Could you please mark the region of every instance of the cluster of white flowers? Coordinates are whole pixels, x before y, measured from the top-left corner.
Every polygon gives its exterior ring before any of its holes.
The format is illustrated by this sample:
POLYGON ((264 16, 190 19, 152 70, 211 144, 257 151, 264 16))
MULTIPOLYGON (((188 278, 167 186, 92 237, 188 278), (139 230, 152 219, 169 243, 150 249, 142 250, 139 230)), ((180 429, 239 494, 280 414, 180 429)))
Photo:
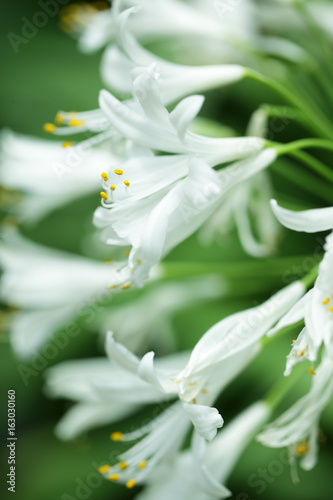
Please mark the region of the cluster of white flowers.
MULTIPOLYGON (((253 115, 244 137, 215 123, 216 136, 198 118, 206 99, 196 92, 206 92, 250 78, 265 82, 255 71, 271 69, 274 75, 287 72, 282 61, 301 66, 313 64, 312 56, 294 42, 281 37, 279 18, 291 12, 288 22, 296 32, 303 29, 296 10, 287 1, 268 6, 256 1, 236 2, 168 0, 114 0, 110 9, 100 10, 92 5, 71 5, 63 10, 62 27, 79 39, 79 49, 89 52, 105 46, 100 70, 108 90, 101 90, 98 109, 84 112, 58 112, 54 123, 44 125, 44 130, 56 136, 66 136, 66 142, 50 141, 21 136, 5 129, 0 136, 0 179, 8 196, 16 194, 16 202, 8 205, 20 224, 32 224, 75 199, 100 191, 101 203, 93 215, 95 230, 112 258, 101 261, 52 249, 30 241, 15 231, 3 230, 0 251, 2 269, 0 299, 15 309, 9 314, 12 346, 20 357, 31 358, 53 334, 75 319, 84 307, 104 297, 100 313, 94 318, 93 327, 105 336, 107 359, 101 358, 65 362, 47 370, 46 392, 52 397, 64 397, 77 402, 56 426, 59 439, 70 439, 91 428, 120 421, 147 404, 162 405, 159 415, 133 432, 112 432, 111 440, 137 443, 119 455, 118 463, 101 465, 100 472, 108 480, 125 484, 130 490, 137 484, 146 484, 138 499, 223 499, 232 493, 223 485, 242 451, 270 416, 273 409, 269 397, 253 404, 219 432, 225 421, 214 404, 225 388, 253 361, 267 340, 283 329, 301 321, 305 323, 288 354, 284 376, 289 376, 298 362, 305 362, 314 382, 308 393, 260 433, 258 439, 268 447, 288 447, 292 458, 302 456, 301 464, 306 470, 316 465, 319 419, 333 392, 333 284, 333 233, 327 237, 317 276, 299 279, 281 288, 261 304, 223 318, 205 333, 190 352, 178 352, 154 359, 154 351, 146 352, 147 345, 175 349, 170 318, 175 311, 197 302, 209 301, 228 294, 228 281, 217 277, 211 267, 201 277, 165 282, 164 257, 200 228, 199 238, 206 243, 223 237, 235 222, 241 245, 249 255, 260 258, 274 254, 281 229, 276 220, 294 231, 315 232, 333 230, 333 207, 298 212, 282 208, 273 198, 273 190, 267 169, 288 147, 299 152, 302 147, 272 143, 265 138, 269 117, 261 110, 253 115), (147 49, 156 41, 167 47, 180 46, 172 62, 147 49), (109 306, 112 296, 130 288, 140 289, 131 301, 119 306, 109 306), (76 143, 67 140, 70 134, 89 133, 89 138, 76 143), (182 449, 188 432, 193 431, 190 449, 182 449), (269 24, 274 11, 274 30, 269 24)), ((309 116, 301 101, 276 84, 268 83, 297 108, 294 112, 306 126, 309 116)), ((304 4, 303 8, 326 28, 330 6, 304 4)), ((318 140, 322 148, 327 137, 318 140)))

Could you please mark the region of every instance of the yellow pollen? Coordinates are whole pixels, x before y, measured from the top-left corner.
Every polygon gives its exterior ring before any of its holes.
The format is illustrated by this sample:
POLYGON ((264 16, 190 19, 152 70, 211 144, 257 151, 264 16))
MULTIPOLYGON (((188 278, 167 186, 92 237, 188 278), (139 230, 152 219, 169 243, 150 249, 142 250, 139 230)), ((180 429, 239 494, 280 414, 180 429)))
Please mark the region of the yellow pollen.
POLYGON ((136 263, 139 265, 143 264, 142 263, 142 260, 138 259, 136 259, 136 263))
POLYGON ((130 182, 127 180, 125 180, 124 183, 128 188, 130 186, 130 182))
POLYGON ((120 462, 118 465, 118 466, 120 470, 124 470, 127 469, 128 465, 127 463, 123 461, 124 462, 120 462))
POLYGON ((193 398, 192 401, 193 404, 197 404, 196 398, 193 398))
POLYGON ((101 190, 100 195, 104 200, 107 200, 108 198, 107 194, 103 191, 102 192, 101 190))
POLYGON ((103 181, 108 181, 108 177, 107 173, 103 172, 102 171, 101 177, 105 180, 103 181))
POLYGON ((61 113, 57 113, 55 117, 55 121, 58 125, 62 125, 64 122, 64 117, 61 113))
POLYGON ((54 133, 54 130, 55 132, 56 126, 54 124, 50 123, 45 123, 43 127, 44 131, 50 133, 54 133))
POLYGON ((205 388, 201 389, 201 393, 203 394, 207 394, 208 390, 207 392, 207 389, 203 389, 205 388))
POLYGON ((145 468, 147 464, 147 461, 143 460, 145 461, 140 462, 138 466, 139 469, 141 470, 145 468))
POLYGON ((322 304, 325 305, 329 303, 330 299, 328 298, 327 298, 323 300, 322 304))
POLYGON ((99 466, 98 472, 101 474, 103 474, 107 472, 110 468, 108 465, 104 465, 100 467, 99 466))
POLYGON ((69 125, 70 127, 74 127, 84 125, 85 122, 83 120, 75 119, 77 118, 73 118, 69 120, 69 125))
POLYGON ((300 354, 300 356, 304 356, 305 352, 303 349, 300 354))
POLYGON ((296 339, 295 339, 291 342, 295 343, 296 341, 296 339))
POLYGON ((119 169, 115 169, 114 172, 115 174, 119 175, 123 175, 123 170, 119 169))
POLYGON ((177 379, 174 383, 174 384, 178 384, 183 381, 180 379, 178 380, 177 379))
POLYGON ((110 440, 117 441, 121 441, 123 437, 123 433, 119 432, 116 432, 112 433, 110 437, 112 439, 110 440))
POLYGON ((126 486, 128 489, 132 489, 136 484, 136 481, 133 479, 131 479, 127 481, 126 486))
POLYGON ((112 474, 109 476, 109 480, 114 481, 120 480, 119 479, 119 475, 117 474, 112 474))
POLYGON ((296 454, 296 455, 301 456, 305 455, 308 451, 309 450, 309 446, 307 442, 305 441, 297 445, 295 450, 296 454))
POLYGON ((195 382, 192 382, 188 383, 188 385, 189 387, 194 386, 198 383, 195 382))
POLYGON ((111 285, 110 286, 109 284, 108 289, 113 289, 117 288, 117 285, 113 284, 111 285))
POLYGON ((114 259, 112 258, 108 259, 107 259, 103 262, 107 264, 114 262, 114 259))
POLYGON ((131 284, 129 283, 127 283, 121 286, 122 291, 123 290, 126 290, 130 288, 131 284))
POLYGON ((333 307, 329 307, 329 311, 332 312, 333 312, 333 307))
POLYGON ((126 249, 128 250, 124 250, 124 254, 128 256, 129 254, 130 256, 130 250, 126 249))
POLYGON ((62 145, 63 148, 67 148, 72 146, 74 144, 70 141, 65 141, 62 145))
POLYGON ((312 375, 316 375, 316 373, 310 365, 308 368, 309 373, 312 375))
POLYGON ((116 188, 116 186, 115 185, 111 185, 110 188, 113 192, 116 188))

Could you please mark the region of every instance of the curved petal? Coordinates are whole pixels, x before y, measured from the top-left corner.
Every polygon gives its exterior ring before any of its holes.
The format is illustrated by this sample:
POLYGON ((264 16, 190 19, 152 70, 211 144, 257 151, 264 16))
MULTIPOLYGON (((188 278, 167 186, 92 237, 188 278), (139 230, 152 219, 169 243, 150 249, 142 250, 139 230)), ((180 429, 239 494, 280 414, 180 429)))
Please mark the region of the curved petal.
POLYGON ((297 212, 280 207, 276 200, 271 200, 271 206, 275 215, 282 225, 290 229, 297 231, 310 233, 329 230, 333 228, 333 207, 301 211, 297 212))

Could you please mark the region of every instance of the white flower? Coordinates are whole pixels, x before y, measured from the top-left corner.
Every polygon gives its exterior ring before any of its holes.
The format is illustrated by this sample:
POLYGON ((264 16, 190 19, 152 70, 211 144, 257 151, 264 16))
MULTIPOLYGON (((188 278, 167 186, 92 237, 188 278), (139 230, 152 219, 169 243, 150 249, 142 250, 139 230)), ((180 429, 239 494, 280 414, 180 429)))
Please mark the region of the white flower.
POLYGON ((134 77, 143 72, 149 67, 155 64, 159 76, 158 80, 162 103, 168 104, 190 94, 233 83, 243 78, 246 69, 238 65, 212 65, 188 66, 172 63, 158 57, 140 46, 126 29, 126 24, 131 12, 136 12, 135 8, 126 11, 119 16, 119 24, 118 33, 121 46, 124 52, 115 45, 110 46, 104 54, 101 66, 102 78, 110 88, 121 93, 131 93, 132 87, 132 73, 134 77))
MULTIPOLYGON (((71 399, 76 402, 59 422, 55 429, 57 437, 63 440, 72 439, 91 428, 116 422, 136 412, 145 404, 158 403, 168 400, 171 396, 167 394, 163 394, 155 388, 135 375, 117 366, 110 359, 97 358, 84 360, 68 361, 57 365, 46 371, 46 392, 48 396, 71 399), (107 386, 107 392, 105 391, 102 398, 91 383, 94 379, 103 381, 107 386)), ((180 368, 188 357, 187 352, 157 359, 157 365, 161 370, 166 372, 180 368)))
POLYGON ((283 208, 277 204, 276 200, 271 200, 271 206, 275 215, 282 225, 290 229, 297 231, 309 232, 310 233, 324 231, 333 229, 333 207, 300 211, 294 211, 283 208))
MULTIPOLYGON (((136 431, 126 434, 116 432, 111 435, 111 439, 119 441, 130 441, 141 438, 139 442, 119 457, 122 462, 114 467, 105 466, 100 469, 106 479, 123 482, 130 488, 137 483, 145 482, 150 473, 161 461, 173 460, 192 424, 196 432, 206 440, 212 440, 216 434, 218 428, 222 427, 223 419, 216 409, 210 406, 227 384, 239 373, 243 370, 257 352, 253 350, 245 355, 243 354, 227 361, 212 373, 205 381, 205 386, 201 388, 200 394, 189 403, 180 399, 174 403, 157 417, 136 431), (125 463, 125 467, 120 466, 125 463)), ((177 396, 179 392, 179 385, 175 379, 178 370, 174 370, 173 374, 163 372, 153 364, 154 353, 148 353, 140 360, 119 343, 115 342, 111 334, 107 338, 107 352, 113 361, 160 391, 161 394, 167 394, 177 396)), ((106 397, 108 393, 108 382, 104 380, 99 381, 95 378, 92 382, 101 397, 106 397)))
POLYGON ((281 318, 299 299, 305 292, 304 285, 300 282, 294 282, 275 294, 261 305, 229 316, 216 324, 206 332, 193 349, 189 362, 185 368, 178 376, 180 380, 180 393, 183 399, 188 400, 196 396, 198 388, 202 385, 213 369, 215 364, 225 362, 232 356, 250 353, 251 349, 255 349, 258 342, 267 332, 277 320, 281 318))
POLYGON ((274 447, 282 447, 289 446, 292 456, 299 456, 303 457, 301 461, 302 468, 308 470, 313 468, 317 462, 319 421, 321 413, 331 398, 333 389, 333 364, 330 357, 325 357, 316 371, 316 375, 312 378, 312 385, 310 391, 277 419, 272 423, 258 436, 258 440, 267 446, 274 447))
POLYGON ((143 72, 134 79, 132 92, 137 105, 133 107, 133 103, 128 101, 122 102, 105 90, 101 91, 100 98, 100 107, 112 126, 127 139, 146 147, 153 149, 171 153, 192 153, 218 158, 220 163, 237 159, 244 158, 259 152, 264 146, 264 141, 258 137, 213 139, 188 132, 188 127, 200 110, 204 100, 203 96, 195 95, 183 99, 170 114, 162 103, 157 78, 157 73, 152 69, 143 72))
POLYGON ((197 7, 179 0, 156 0, 152 2, 148 0, 135 0, 129 1, 117 0, 111 3, 113 8, 99 12, 92 8, 78 8, 74 10, 71 5, 64 12, 62 24, 65 29, 79 36, 79 48, 85 52, 92 52, 115 40, 117 35, 117 17, 121 11, 133 5, 141 7, 140 11, 130 22, 129 26, 134 35, 142 41, 150 41, 164 37, 206 37, 220 40, 223 34, 219 20, 206 9, 197 9, 197 7))
POLYGON ((130 278, 130 274, 125 262, 103 263, 45 247, 28 241, 16 234, 6 237, 0 245, 0 259, 3 272, 1 279, 1 300, 15 307, 24 310, 13 313, 13 319, 11 331, 11 341, 17 354, 23 357, 31 357, 51 335, 79 312, 81 308, 96 300, 103 293, 112 293, 107 287, 120 286, 126 286, 130 278))
POLYGON ((97 191, 100 183, 100 171, 106 169, 111 165, 115 168, 121 160, 106 150, 91 148, 86 150, 81 146, 77 147, 63 148, 62 143, 35 138, 14 133, 8 130, 3 130, 0 137, 0 182, 5 189, 22 192, 21 197, 17 206, 12 207, 21 220, 37 221, 51 211, 78 198, 97 191))
MULTIPOLYGON (((153 183, 156 176, 156 170, 149 171, 147 164, 146 179, 142 192, 138 192, 134 189, 133 200, 129 191, 128 199, 114 204, 109 203, 112 199, 106 200, 101 207, 96 210, 94 218, 94 224, 102 230, 102 237, 108 244, 117 245, 131 245, 132 249, 129 260, 130 265, 134 271, 133 279, 140 285, 149 272, 150 267, 159 261, 164 255, 198 229, 203 223, 217 208, 225 195, 231 188, 267 166, 275 159, 275 153, 273 149, 268 149, 251 158, 234 164, 218 172, 213 171, 201 158, 194 157, 189 160, 188 165, 183 165, 183 176, 187 172, 187 177, 180 182, 174 182, 170 185, 154 193, 153 189, 159 189, 162 183, 168 182, 168 178, 161 173, 160 181, 153 183), (140 199, 135 199, 144 194, 148 195, 140 199)), ((177 156, 172 156, 169 161, 166 157, 156 157, 156 164, 162 168, 163 164, 173 163, 172 168, 168 169, 170 173, 170 182, 175 178, 177 170, 182 164, 177 156)), ((139 189, 142 184, 142 176, 138 180, 134 179, 133 184, 137 183, 139 189)), ((127 194, 120 189, 119 198, 127 194)), ((133 166, 138 164, 140 162, 133 162, 133 166)), ((127 175, 124 169, 123 176, 127 175)), ((136 171, 140 174, 140 168, 136 171)))
POLYGON ((333 250, 333 234, 330 234, 326 240, 325 250, 326 250, 324 257, 319 267, 318 276, 313 288, 285 315, 267 335, 271 336, 281 329, 297 322, 304 318, 305 326, 293 344, 292 348, 287 360, 285 375, 289 375, 294 365, 300 362, 307 360, 314 362, 317 358, 318 351, 323 343, 328 350, 331 344, 333 333, 333 307, 332 294, 333 250))
POLYGON ((159 466, 149 479, 149 483, 140 495, 136 496, 136 500, 167 500, 171 499, 178 500, 190 499, 195 500, 205 500, 222 499, 231 496, 231 492, 223 485, 241 454, 253 436, 267 419, 270 412, 268 407, 263 402, 258 402, 249 407, 228 424, 219 432, 214 440, 207 444, 199 435, 194 435, 191 450, 180 452, 175 462, 169 467, 159 466))

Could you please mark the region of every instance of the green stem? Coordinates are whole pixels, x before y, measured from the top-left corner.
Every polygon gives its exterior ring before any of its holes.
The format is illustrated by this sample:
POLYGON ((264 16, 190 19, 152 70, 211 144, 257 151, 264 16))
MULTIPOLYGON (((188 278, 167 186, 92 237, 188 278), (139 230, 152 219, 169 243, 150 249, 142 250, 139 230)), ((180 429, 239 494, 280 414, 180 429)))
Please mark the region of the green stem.
POLYGON ((317 264, 316 264, 308 274, 301 279, 301 281, 307 289, 314 283, 317 278, 318 274, 319 263, 317 264))
POLYGON ((210 274, 220 275, 226 278, 235 279, 242 279, 251 278, 255 279, 259 276, 279 276, 293 266, 299 264, 300 260, 308 258, 310 256, 298 256, 292 257, 285 257, 262 261, 252 261, 220 263, 200 262, 173 262, 169 261, 159 264, 159 273, 158 277, 164 279, 176 279, 194 276, 210 274))
POLYGON ((332 124, 327 119, 320 109, 314 109, 313 106, 306 103, 290 90, 278 82, 249 68, 246 68, 244 77, 262 84, 270 88, 280 95, 293 106, 296 106, 303 114, 309 129, 318 134, 328 139, 332 139, 333 135, 332 124))
POLYGON ((333 171, 329 167, 319 160, 315 158, 309 154, 303 151, 297 151, 297 150, 290 153, 292 156, 301 161, 306 165, 310 167, 313 171, 325 178, 331 182, 333 182, 333 171))
POLYGON ((283 144, 271 141, 266 140, 265 142, 268 147, 272 147, 276 150, 278 155, 282 155, 291 153, 300 149, 314 148, 319 149, 323 149, 333 151, 333 141, 324 139, 308 138, 307 139, 303 139, 295 141, 290 142, 286 144, 283 144))
POLYGON ((304 366, 295 366, 291 374, 287 377, 280 379, 266 395, 263 399, 266 404, 273 410, 277 407, 283 398, 296 383, 304 373, 304 366))

